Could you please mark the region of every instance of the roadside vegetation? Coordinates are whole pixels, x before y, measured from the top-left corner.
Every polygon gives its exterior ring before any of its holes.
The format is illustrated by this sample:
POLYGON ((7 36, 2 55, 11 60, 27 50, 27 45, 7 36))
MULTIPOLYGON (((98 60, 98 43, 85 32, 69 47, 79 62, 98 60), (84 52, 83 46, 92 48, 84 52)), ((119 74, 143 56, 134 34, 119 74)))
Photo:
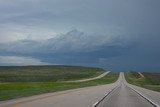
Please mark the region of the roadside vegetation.
POLYGON ((113 72, 111 72, 107 75, 99 79, 89 81, 85 82, 75 83, 66 83, 61 81, 68 80, 74 80, 88 78, 94 77, 104 73, 104 69, 85 67, 63 66, 41 66, 36 68, 32 66, 33 67, 23 67, 21 68, 17 67, 5 68, 0 68, 0 76, 1 80, 0 87, 0 100, 6 100, 10 99, 17 98, 39 94, 53 92, 71 89, 83 87, 92 86, 103 84, 112 83, 116 81, 119 75, 119 73, 113 72), (7 71, 6 73, 4 72, 7 71), (27 78, 28 76, 28 80, 27 78))
POLYGON ((145 76, 143 77, 142 77, 136 72, 126 72, 125 75, 125 77, 127 81, 128 82, 135 85, 145 88, 156 91, 159 91, 160 93, 160 73, 149 73, 145 72, 141 73, 145 76))
POLYGON ((0 67, 0 82, 52 82, 61 81, 72 80, 76 80, 80 79, 87 78, 95 77, 105 72, 103 71, 105 70, 98 68, 85 67, 75 66, 31 66, 15 67, 11 66, 13 67, 0 67))

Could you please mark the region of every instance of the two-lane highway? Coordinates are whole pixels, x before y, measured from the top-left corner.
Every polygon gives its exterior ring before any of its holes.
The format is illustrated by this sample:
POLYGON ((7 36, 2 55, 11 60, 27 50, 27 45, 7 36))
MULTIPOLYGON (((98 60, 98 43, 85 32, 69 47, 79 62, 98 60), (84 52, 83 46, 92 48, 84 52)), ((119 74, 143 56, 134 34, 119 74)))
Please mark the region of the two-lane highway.
POLYGON ((154 105, 153 105, 141 96, 131 88, 128 85, 124 77, 124 73, 120 73, 120 80, 118 88, 117 88, 111 93, 102 100, 96 107, 154 107, 154 105))
POLYGON ((76 89, 65 91, 53 93, 51 93, 35 96, 8 101, 1 103, 0 102, 0 107, 94 107, 92 106, 99 107, 153 107, 153 105, 148 101, 132 89, 135 89, 142 93, 144 95, 152 99, 149 99, 159 105, 160 99, 160 93, 158 92, 154 92, 149 90, 138 87, 136 87, 127 83, 124 77, 124 73, 120 73, 119 79, 114 83, 112 84, 108 84, 104 85, 96 86, 85 88, 76 89))
POLYGON ((103 100, 97 107, 154 107, 153 105, 139 95, 130 88, 126 86, 126 85, 122 83, 117 89, 103 100))

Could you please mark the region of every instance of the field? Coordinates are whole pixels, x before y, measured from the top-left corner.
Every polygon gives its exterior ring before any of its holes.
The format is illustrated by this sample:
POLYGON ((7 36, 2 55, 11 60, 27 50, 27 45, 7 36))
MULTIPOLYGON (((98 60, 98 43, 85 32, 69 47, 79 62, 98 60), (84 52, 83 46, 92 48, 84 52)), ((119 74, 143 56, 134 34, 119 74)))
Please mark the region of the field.
POLYGON ((85 78, 94 77, 103 73, 104 71, 103 69, 97 68, 86 67, 74 66, 27 66, 25 67, 0 67, 0 82, 52 82, 61 81, 70 80, 81 79, 85 78))
POLYGON ((132 84, 143 87, 149 89, 156 91, 159 91, 160 93, 160 73, 149 73, 145 72, 141 73, 145 76, 143 77, 137 75, 140 75, 136 72, 126 72, 125 75, 127 81, 132 84))
POLYGON ((102 78, 86 82, 74 83, 66 83, 61 81, 68 80, 72 80, 86 78, 94 77, 104 72, 104 70, 103 69, 95 68, 83 67, 63 66, 47 66, 37 67, 37 70, 36 68, 32 66, 33 67, 24 67, 20 68, 16 67, 4 68, 6 67, 1 68, 1 73, 0 96, 0 100, 5 100, 22 97, 51 92, 60 91, 64 90, 77 88, 91 86, 103 84, 111 83, 116 81, 118 77, 118 73, 112 72, 102 78), (5 70, 7 71, 5 74, 5 70), (11 77, 13 78, 8 78, 11 77), (12 81, 13 79, 13 83, 12 81))

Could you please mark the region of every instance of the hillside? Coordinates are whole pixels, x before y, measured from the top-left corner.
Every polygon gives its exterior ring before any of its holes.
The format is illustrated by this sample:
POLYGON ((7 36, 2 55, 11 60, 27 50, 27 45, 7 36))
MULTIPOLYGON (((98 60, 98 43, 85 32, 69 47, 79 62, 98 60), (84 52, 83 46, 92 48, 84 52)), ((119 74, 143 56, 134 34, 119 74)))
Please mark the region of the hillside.
POLYGON ((105 72, 103 71, 105 70, 98 68, 85 67, 77 66, 69 66, 56 65, 52 66, 31 66, 13 67, 15 66, 9 67, 0 67, 0 82, 52 82, 61 81, 70 80, 81 79, 86 78, 95 77, 105 72))

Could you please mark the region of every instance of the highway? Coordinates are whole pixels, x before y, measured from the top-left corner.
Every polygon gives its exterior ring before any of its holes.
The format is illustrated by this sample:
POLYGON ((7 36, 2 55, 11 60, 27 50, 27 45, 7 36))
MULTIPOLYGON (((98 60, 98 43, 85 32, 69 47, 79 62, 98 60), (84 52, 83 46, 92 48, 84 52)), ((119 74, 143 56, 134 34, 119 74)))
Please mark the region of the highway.
POLYGON ((0 107, 155 107, 152 105, 157 104, 157 107, 160 105, 160 93, 158 92, 152 91, 129 84, 127 83, 124 77, 124 73, 120 73, 120 75, 118 79, 115 83, 111 84, 102 85, 98 86, 94 86, 85 88, 74 89, 65 91, 58 92, 45 94, 34 96, 23 98, 8 101, 0 102, 0 107), (144 97, 148 98, 151 101, 147 101, 144 97), (140 94, 138 93, 140 93, 143 95, 143 98, 140 94), (153 102, 153 104, 150 103, 153 102))
POLYGON ((109 95, 102 101, 101 102, 97 107, 155 107, 145 99, 143 98, 137 93, 126 85, 123 75, 122 76, 122 80, 120 86, 113 92, 109 95))
POLYGON ((118 89, 109 96, 102 101, 97 107, 107 107, 105 106, 110 107, 154 107, 154 106, 150 104, 147 100, 144 99, 132 90, 123 84, 118 88, 118 89))

